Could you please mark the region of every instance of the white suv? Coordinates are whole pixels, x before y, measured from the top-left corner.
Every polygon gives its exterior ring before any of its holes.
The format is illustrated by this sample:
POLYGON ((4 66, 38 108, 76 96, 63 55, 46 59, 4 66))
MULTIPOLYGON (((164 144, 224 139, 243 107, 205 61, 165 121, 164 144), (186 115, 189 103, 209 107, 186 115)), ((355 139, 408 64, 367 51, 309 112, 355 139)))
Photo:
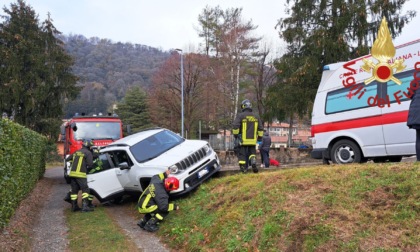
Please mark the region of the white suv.
POLYGON ((206 141, 185 139, 167 129, 159 128, 155 128, 142 131, 138 133, 125 137, 106 146, 101 149, 98 161, 101 163, 102 170, 92 174, 88 174, 87 179, 92 194, 101 202, 107 201, 113 199, 119 199, 125 194, 135 193, 139 195, 148 185, 152 176, 170 169, 171 175, 179 179, 180 185, 178 190, 171 192, 171 195, 181 195, 191 191, 220 170, 221 168, 218 156, 206 141))

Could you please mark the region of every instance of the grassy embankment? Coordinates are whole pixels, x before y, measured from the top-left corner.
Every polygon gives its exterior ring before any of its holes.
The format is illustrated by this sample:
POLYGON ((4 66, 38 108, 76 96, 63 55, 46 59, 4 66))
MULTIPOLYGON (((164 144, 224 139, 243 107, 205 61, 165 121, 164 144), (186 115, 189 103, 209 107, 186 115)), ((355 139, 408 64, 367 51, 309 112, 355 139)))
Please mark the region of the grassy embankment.
MULTIPOLYGON (((257 174, 241 174, 213 179, 202 185, 193 193, 187 197, 176 200, 182 210, 170 214, 157 233, 168 246, 179 251, 420 251, 420 197, 419 164, 405 163, 369 164, 339 166, 335 165, 261 172, 257 174)), ((118 234, 122 231, 114 227, 99 206, 95 212, 85 215, 67 215, 70 228, 70 241, 74 240, 77 231, 79 237, 77 245, 71 242, 70 247, 73 251, 97 249, 99 245, 107 251, 126 251, 119 246, 130 246, 130 241, 126 241, 118 234), (81 225, 80 221, 88 221, 89 225, 81 230, 76 230, 74 226, 81 225), (89 216, 87 220, 73 218, 71 216, 89 216), (99 230, 107 236, 94 235, 99 230), (110 246, 117 241, 122 241, 120 245, 110 246)), ((133 210, 133 202, 126 205, 133 210)))

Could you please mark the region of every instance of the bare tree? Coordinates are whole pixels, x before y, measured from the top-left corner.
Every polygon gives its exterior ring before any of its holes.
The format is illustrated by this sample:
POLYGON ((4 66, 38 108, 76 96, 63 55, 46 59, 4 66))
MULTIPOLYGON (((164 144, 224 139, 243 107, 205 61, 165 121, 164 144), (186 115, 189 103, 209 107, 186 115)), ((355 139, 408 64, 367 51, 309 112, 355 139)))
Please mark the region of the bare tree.
MULTIPOLYGON (((214 120, 217 104, 213 102, 217 95, 215 82, 210 79, 211 74, 209 64, 209 58, 204 55, 190 53, 184 55, 184 115, 184 123, 185 129, 192 138, 195 135, 198 128, 198 121, 204 121, 205 126, 210 127, 209 122, 214 120)), ((179 59, 180 55, 178 53, 174 53, 154 76, 152 80, 153 84, 150 90, 149 100, 152 122, 157 125, 166 127, 180 133, 181 125, 181 79, 179 59)))
POLYGON ((253 52, 258 49, 258 43, 261 38, 253 36, 252 33, 257 27, 252 24, 252 20, 245 22, 242 18, 242 8, 233 8, 222 11, 219 7, 211 8, 207 6, 199 17, 199 21, 202 28, 201 31, 206 31, 199 34, 205 39, 205 50, 210 56, 212 51, 215 52, 214 57, 218 58, 218 62, 226 69, 222 72, 229 76, 223 78, 225 87, 222 87, 224 94, 228 94, 229 103, 225 105, 229 106, 229 120, 232 121, 236 116, 238 105, 238 101, 241 91, 240 83, 245 77, 243 67, 252 56, 253 52))

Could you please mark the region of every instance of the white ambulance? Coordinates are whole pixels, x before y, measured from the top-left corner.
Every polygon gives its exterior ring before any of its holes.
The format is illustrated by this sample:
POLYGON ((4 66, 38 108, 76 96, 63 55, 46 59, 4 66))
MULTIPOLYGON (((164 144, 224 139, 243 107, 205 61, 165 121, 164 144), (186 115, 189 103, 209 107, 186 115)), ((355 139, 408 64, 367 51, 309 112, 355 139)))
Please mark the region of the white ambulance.
MULTIPOLYGON (((406 124, 411 96, 420 84, 420 39, 394 48, 394 57, 379 61, 372 47, 372 54, 346 62, 337 63, 325 66, 313 106, 311 131, 313 150, 311 154, 312 158, 328 160, 340 164, 365 162, 370 159, 376 162, 383 162, 387 161, 398 162, 405 156, 415 155, 415 130, 407 128, 406 124)), ((376 53, 383 50, 377 48, 376 53)))

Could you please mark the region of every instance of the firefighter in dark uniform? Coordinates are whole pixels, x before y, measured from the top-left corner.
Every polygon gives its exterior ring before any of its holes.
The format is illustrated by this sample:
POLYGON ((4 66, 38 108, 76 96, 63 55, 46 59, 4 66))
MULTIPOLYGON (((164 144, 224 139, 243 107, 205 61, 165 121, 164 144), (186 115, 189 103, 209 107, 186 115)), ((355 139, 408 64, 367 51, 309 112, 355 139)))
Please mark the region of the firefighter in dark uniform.
POLYGON ((89 201, 90 191, 87 182, 87 172, 89 168, 93 166, 93 155, 90 149, 93 145, 93 141, 89 139, 85 139, 82 144, 82 148, 69 156, 68 160, 72 160, 72 164, 69 176, 71 180, 71 195, 72 211, 74 212, 80 210, 84 212, 94 211, 89 205, 89 201), (82 208, 80 209, 77 202, 78 194, 79 190, 82 190, 82 208))
POLYGON ((141 195, 138 201, 138 210, 141 214, 145 214, 143 218, 137 223, 137 225, 149 232, 154 232, 159 229, 158 224, 161 221, 168 215, 170 211, 176 210, 180 207, 173 203, 169 203, 169 192, 175 190, 179 189, 179 182, 177 178, 173 177, 168 177, 169 173, 168 169, 165 173, 161 173, 153 176, 148 187, 144 191, 141 195))
POLYGON ((241 102, 241 106, 242 112, 238 114, 233 123, 232 128, 232 132, 235 138, 235 142, 239 142, 240 146, 237 154, 240 170, 244 173, 246 173, 248 169, 248 165, 250 164, 254 173, 258 173, 258 168, 256 164, 256 147, 257 141, 260 141, 263 135, 263 125, 258 115, 254 114, 252 111, 252 103, 247 99, 241 102))
MULTIPOLYGON (((98 172, 102 170, 102 162, 99 158, 100 153, 99 152, 99 147, 93 148, 94 147, 90 148, 90 149, 93 155, 93 166, 88 169, 88 174, 92 174, 98 172)), ((64 201, 68 202, 68 203, 72 204, 71 198, 72 190, 71 188, 70 190, 66 195, 64 199, 64 201)), ((94 196, 91 194, 89 194, 88 201, 88 207, 93 208, 97 207, 92 203, 94 196)), ((68 160, 70 160, 69 157, 68 160)), ((78 209, 78 207, 75 208, 78 209)))

